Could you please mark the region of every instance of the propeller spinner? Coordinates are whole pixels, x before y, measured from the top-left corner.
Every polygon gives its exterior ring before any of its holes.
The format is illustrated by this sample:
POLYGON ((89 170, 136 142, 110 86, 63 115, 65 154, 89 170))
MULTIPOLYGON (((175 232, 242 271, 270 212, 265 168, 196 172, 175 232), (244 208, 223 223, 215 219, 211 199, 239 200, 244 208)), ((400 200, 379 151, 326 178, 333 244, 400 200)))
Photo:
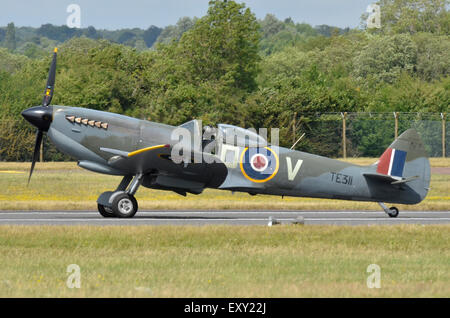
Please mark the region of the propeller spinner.
POLYGON ((22 112, 22 116, 29 122, 36 127, 37 127, 37 131, 32 163, 28 180, 29 184, 34 168, 35 164, 39 156, 39 152, 41 145, 43 137, 43 132, 49 131, 48 130, 52 121, 53 113, 53 107, 49 106, 51 102, 53 95, 55 82, 57 53, 57 48, 54 49, 53 57, 48 76, 47 83, 43 99, 42 106, 37 106, 27 109, 22 112))

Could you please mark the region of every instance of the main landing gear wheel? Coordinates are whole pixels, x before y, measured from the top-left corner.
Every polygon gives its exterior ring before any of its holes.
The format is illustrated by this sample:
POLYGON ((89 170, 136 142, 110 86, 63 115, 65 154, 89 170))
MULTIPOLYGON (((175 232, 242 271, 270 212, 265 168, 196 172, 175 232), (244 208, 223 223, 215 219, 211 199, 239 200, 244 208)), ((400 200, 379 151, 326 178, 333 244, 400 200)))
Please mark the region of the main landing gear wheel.
POLYGON ((138 205, 136 200, 133 195, 123 192, 125 193, 121 193, 114 197, 112 204, 112 211, 115 216, 121 218, 129 218, 133 217, 136 213, 138 209, 138 205))
POLYGON ((104 217, 116 217, 111 209, 100 204, 98 204, 98 210, 100 214, 104 217))
POLYGON ((399 212, 399 210, 395 207, 390 207, 389 210, 390 211, 386 213, 390 216, 388 217, 392 217, 394 218, 398 216, 399 212))

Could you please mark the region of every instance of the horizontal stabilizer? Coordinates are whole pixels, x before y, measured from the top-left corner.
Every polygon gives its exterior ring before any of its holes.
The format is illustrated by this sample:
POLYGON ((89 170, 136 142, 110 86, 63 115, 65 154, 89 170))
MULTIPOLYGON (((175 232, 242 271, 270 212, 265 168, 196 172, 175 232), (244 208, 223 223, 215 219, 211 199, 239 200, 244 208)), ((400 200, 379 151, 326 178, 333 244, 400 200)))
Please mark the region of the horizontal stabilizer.
POLYGON ((366 173, 365 172, 364 177, 381 181, 391 184, 401 184, 409 182, 419 178, 419 176, 414 176, 405 178, 392 176, 383 174, 375 173, 366 173))

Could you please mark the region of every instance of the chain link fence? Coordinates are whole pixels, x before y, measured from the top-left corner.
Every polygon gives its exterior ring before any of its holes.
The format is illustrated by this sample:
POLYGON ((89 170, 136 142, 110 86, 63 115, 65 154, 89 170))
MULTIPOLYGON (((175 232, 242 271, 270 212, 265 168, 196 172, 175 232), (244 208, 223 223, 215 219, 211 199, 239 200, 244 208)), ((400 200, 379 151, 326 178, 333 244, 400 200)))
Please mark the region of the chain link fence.
POLYGON ((331 157, 379 157, 395 138, 409 128, 415 128, 421 136, 430 157, 448 157, 450 153, 449 145, 450 135, 450 122, 448 116, 444 113, 403 113, 399 112, 381 113, 360 112, 356 113, 326 113, 304 114, 300 113, 294 114, 293 121, 296 127, 292 131, 292 141, 304 134, 304 138, 296 145, 295 149, 331 157))
MULTIPOLYGON (((450 123, 449 116, 443 113, 372 113, 368 112, 348 113, 299 113, 292 114, 291 123, 280 127, 280 145, 290 148, 304 133, 303 138, 296 144, 294 149, 334 158, 351 157, 379 157, 398 135, 410 128, 415 128, 421 136, 430 157, 448 157, 450 153, 450 123)), ((31 160, 36 132, 23 120, 0 119, 0 161, 27 161, 31 160)), ((57 150, 45 135, 43 161, 66 161, 72 159, 57 150)))

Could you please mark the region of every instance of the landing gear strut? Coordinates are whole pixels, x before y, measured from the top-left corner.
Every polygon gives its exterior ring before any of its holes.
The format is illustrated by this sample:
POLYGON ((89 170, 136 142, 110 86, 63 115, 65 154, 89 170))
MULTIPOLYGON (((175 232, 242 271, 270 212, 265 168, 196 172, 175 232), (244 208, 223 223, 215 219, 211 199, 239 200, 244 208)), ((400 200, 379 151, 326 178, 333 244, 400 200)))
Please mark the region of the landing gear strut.
POLYGON ((396 207, 392 207, 388 208, 387 207, 384 203, 380 202, 377 203, 382 207, 382 208, 389 216, 394 218, 398 216, 399 212, 399 211, 396 207))
POLYGON ((143 175, 139 174, 134 177, 132 176, 125 176, 122 180, 115 192, 108 191, 101 194, 97 200, 99 213, 104 217, 109 217, 130 218, 134 216, 138 210, 138 203, 134 196, 140 185, 141 184, 143 175))

